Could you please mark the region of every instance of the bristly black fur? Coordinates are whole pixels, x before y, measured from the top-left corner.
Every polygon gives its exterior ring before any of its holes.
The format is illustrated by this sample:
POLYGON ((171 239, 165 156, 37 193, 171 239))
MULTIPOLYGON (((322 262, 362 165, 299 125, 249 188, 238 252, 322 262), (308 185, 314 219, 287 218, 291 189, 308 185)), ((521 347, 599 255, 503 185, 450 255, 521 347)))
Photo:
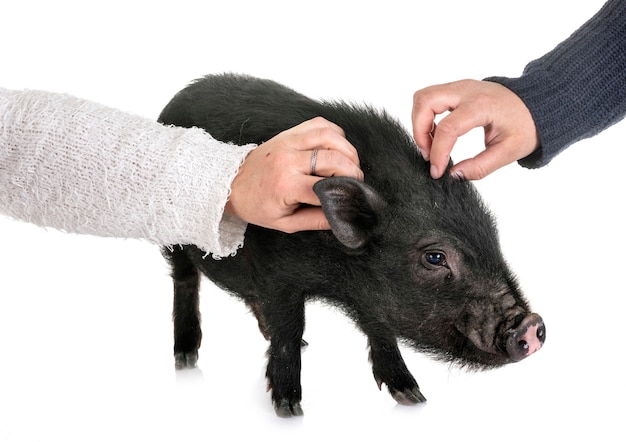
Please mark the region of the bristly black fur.
POLYGON ((240 144, 261 143, 283 131, 319 115, 341 126, 350 142, 357 148, 365 178, 364 184, 345 177, 327 178, 314 187, 334 231, 302 232, 291 235, 250 225, 247 230, 244 247, 233 257, 214 261, 193 245, 163 249, 173 268, 175 287, 175 349, 177 366, 194 366, 200 342, 197 275, 199 271, 248 304, 257 317, 261 331, 269 341, 267 377, 276 411, 281 416, 301 415, 300 350, 304 328, 304 306, 307 299, 318 298, 342 308, 368 337, 374 377, 379 386, 384 382, 395 399, 404 405, 426 400, 403 361, 397 343, 400 339, 418 350, 473 369, 495 367, 512 361, 503 346, 507 331, 517 326, 517 318, 531 312, 501 254, 494 220, 471 183, 446 176, 436 181, 429 177, 429 164, 421 157, 411 137, 399 123, 384 112, 371 107, 312 100, 276 82, 229 74, 203 77, 178 93, 164 109, 159 120, 166 124, 204 128, 218 140, 240 144))

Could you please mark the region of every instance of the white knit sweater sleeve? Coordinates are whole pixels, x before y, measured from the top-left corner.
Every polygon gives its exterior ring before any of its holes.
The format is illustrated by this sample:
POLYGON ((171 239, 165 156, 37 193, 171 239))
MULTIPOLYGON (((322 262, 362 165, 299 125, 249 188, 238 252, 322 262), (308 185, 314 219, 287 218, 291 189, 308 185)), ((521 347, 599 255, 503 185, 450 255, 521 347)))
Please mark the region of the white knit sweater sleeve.
POLYGON ((37 91, 14 91, 0 88, 0 213, 28 222, 69 232, 125 238, 146 239, 159 245, 194 244, 217 257, 233 255, 242 244, 246 224, 239 219, 223 214, 231 183, 244 159, 256 145, 238 146, 217 141, 202 130, 167 127, 154 121, 66 95, 37 91))

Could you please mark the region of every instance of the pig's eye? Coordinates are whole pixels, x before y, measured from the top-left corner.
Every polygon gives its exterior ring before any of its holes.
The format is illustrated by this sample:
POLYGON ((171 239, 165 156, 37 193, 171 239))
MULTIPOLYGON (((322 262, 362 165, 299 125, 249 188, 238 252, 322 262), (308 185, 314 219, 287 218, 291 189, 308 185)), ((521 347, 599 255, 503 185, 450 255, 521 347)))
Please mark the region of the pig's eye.
POLYGON ((432 266, 446 266, 447 262, 446 263, 446 258, 444 254, 440 252, 426 252, 424 256, 424 261, 432 266))

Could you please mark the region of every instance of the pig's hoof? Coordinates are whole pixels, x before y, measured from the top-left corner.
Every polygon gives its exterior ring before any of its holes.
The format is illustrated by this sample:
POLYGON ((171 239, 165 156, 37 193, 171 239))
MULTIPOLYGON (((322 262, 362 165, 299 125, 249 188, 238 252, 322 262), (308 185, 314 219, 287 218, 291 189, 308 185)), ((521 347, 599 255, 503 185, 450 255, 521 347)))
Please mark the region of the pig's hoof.
POLYGON ((299 402, 290 402, 289 399, 282 399, 274 403, 275 412, 279 417, 283 417, 285 418, 295 416, 301 416, 304 414, 299 402))
POLYGON ((392 397, 401 405, 413 405, 418 403, 422 403, 427 401, 426 399, 420 391, 418 387, 413 388, 402 391, 397 391, 391 392, 392 397))
POLYGON ((198 359, 198 354, 197 350, 192 352, 180 352, 175 354, 175 369, 179 370, 187 368, 196 368, 198 359))

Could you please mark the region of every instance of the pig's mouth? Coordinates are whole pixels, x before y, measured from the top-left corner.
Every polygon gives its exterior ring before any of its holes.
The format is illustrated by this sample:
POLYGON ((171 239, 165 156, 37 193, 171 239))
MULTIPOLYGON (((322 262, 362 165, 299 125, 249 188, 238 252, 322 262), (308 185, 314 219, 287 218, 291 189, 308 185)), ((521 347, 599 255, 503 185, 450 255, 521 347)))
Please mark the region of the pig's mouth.
POLYGON ((457 335, 454 354, 454 362, 470 370, 485 370, 499 367, 512 362, 505 351, 496 345, 486 345, 476 342, 470 337, 455 329, 457 335))
POLYGON ((512 362, 508 356, 506 349, 499 345, 498 338, 501 334, 499 330, 507 330, 511 325, 511 321, 508 321, 508 326, 505 324, 496 324, 481 321, 480 323, 471 327, 467 327, 467 322, 461 326, 455 325, 454 330, 454 354, 459 364, 471 369, 486 369, 498 367, 512 362))

